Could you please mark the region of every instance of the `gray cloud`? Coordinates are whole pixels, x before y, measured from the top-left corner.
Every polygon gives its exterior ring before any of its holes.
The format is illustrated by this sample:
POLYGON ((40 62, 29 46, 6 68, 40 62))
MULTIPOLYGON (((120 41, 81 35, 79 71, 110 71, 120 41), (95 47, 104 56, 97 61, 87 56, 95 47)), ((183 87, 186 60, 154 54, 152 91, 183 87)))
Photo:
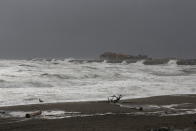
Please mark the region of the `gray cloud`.
POLYGON ((60 0, 0 0, 0 56, 3 58, 17 58, 40 57, 94 57, 105 51, 110 51, 123 52, 131 54, 136 54, 141 53, 150 55, 156 57, 165 57, 169 56, 174 57, 196 57, 195 48, 196 50, 196 25, 195 27, 196 19, 195 15, 196 9, 196 1, 192 0, 130 0, 132 1, 124 0, 68 0, 64 1, 60 0))

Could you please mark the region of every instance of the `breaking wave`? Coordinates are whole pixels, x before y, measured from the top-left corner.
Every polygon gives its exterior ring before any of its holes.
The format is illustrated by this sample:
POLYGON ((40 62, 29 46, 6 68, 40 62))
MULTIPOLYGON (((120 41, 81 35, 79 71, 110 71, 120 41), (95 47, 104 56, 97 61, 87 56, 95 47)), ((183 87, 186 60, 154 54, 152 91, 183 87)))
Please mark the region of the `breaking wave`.
POLYGON ((176 60, 170 60, 168 64, 156 65, 144 65, 142 60, 135 63, 129 63, 125 62, 119 63, 107 63, 106 61, 98 62, 94 61, 88 62, 76 62, 72 59, 58 60, 60 59, 34 59, 32 60, 0 60, 0 106, 10 105, 33 104, 38 103, 38 98, 42 98, 46 102, 55 102, 78 101, 101 100, 105 100, 109 96, 115 94, 120 94, 124 95, 124 98, 135 98, 161 95, 176 94, 190 94, 196 93, 196 66, 192 65, 185 66, 176 64, 176 60))

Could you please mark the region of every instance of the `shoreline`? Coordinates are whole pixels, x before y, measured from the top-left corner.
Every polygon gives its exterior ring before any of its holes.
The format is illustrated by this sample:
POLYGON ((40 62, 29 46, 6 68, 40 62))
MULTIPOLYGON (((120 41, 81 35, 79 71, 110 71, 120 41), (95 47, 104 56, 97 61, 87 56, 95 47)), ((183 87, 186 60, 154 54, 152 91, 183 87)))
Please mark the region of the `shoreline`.
POLYGON ((196 130, 196 124, 194 124, 196 120, 196 94, 188 94, 186 95, 178 95, 158 96, 152 97, 123 100, 116 104, 105 101, 75 102, 58 103, 26 105, 4 107, 0 107, 0 111, 5 111, 12 114, 17 113, 23 113, 22 116, 27 112, 41 110, 43 114, 40 116, 34 118, 28 119, 21 117, 11 116, 13 117, 0 117, 0 130, 5 131, 32 131, 36 130, 41 131, 65 131, 63 130, 76 131, 86 130, 93 131, 106 131, 110 130, 119 131, 126 131, 130 130, 137 131, 146 131, 150 129, 165 127, 179 129, 179 131, 183 131, 185 128, 188 131, 196 130), (138 107, 142 107, 142 110, 139 110, 138 107))
MULTIPOLYGON (((74 101, 66 101, 62 102, 64 101, 56 102, 51 102, 35 103, 29 104, 9 105, 0 106, 0 110, 2 108, 7 108, 26 106, 42 105, 49 105, 62 104, 71 103, 75 104, 74 103, 78 104, 76 103, 95 103, 104 102, 108 102, 106 98, 105 100, 102 99, 98 100, 90 100, 74 101)), ((180 97, 178 98, 183 97, 196 97, 196 94, 169 94, 171 95, 167 95, 151 96, 145 97, 131 98, 121 99, 121 102, 137 101, 140 101, 146 99, 153 99, 163 97, 171 97, 169 98, 176 97, 180 97)))
MULTIPOLYGON (((153 96, 137 98, 133 98, 123 99, 119 102, 135 102, 139 103, 140 101, 140 105, 142 103, 144 103, 148 101, 148 104, 152 103, 157 104, 164 104, 163 99, 163 98, 168 97, 170 97, 168 98, 173 100, 171 101, 164 102, 168 104, 169 103, 174 103, 172 104, 176 103, 176 104, 184 100, 182 100, 182 99, 192 97, 196 97, 196 94, 170 94, 172 95, 167 95, 153 96), (158 99, 158 103, 156 103, 156 99, 158 99), (176 98, 180 99, 181 100, 178 100, 176 98), (176 100, 174 100, 175 98, 176 100)), ((46 102, 35 104, 18 105, 16 105, 0 106, 0 110, 3 109, 8 109, 24 107, 35 106, 53 105, 70 104, 77 104, 81 103, 79 104, 85 103, 83 104, 88 103, 108 103, 108 101, 106 100, 95 100, 87 101, 83 100, 85 101, 74 101, 58 102, 52 102, 44 103, 46 102)), ((188 101, 193 101, 192 99, 188 99, 188 101)), ((187 102, 187 99, 186 100, 187 102)))

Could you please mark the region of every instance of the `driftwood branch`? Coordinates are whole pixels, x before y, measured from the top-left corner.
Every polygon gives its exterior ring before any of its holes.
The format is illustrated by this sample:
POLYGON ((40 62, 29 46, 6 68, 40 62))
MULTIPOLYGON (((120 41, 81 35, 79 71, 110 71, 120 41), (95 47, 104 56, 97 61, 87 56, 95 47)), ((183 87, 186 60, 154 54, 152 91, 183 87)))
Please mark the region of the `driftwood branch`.
POLYGON ((113 103, 117 103, 121 100, 122 96, 123 95, 115 95, 108 97, 108 102, 113 103))
POLYGON ((36 111, 32 113, 28 113, 24 116, 27 118, 29 118, 41 115, 42 113, 42 111, 40 110, 38 111, 36 111))

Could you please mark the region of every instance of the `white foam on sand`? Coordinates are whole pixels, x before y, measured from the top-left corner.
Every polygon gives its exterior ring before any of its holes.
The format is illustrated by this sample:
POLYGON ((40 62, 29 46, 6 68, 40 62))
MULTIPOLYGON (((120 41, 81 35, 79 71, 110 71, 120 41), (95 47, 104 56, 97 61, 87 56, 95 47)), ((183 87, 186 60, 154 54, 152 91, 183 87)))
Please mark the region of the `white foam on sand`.
POLYGON ((95 113, 87 114, 79 112, 69 112, 61 110, 47 110, 41 111, 41 114, 30 118, 25 118, 26 114, 31 114, 36 112, 34 111, 27 112, 21 111, 8 111, 10 112, 2 111, 0 113, 0 118, 17 118, 19 119, 15 122, 20 121, 26 119, 61 119, 65 118, 82 117, 104 116, 109 115, 134 115, 157 116, 161 116, 159 117, 166 116, 174 116, 192 114, 196 114, 196 110, 192 105, 191 103, 181 103, 183 104, 179 104, 161 105, 162 106, 156 105, 141 105, 123 104, 117 104, 121 107, 128 108, 136 110, 134 111, 130 110, 130 112, 124 113, 114 113, 110 112, 102 113, 95 113), (142 108, 142 110, 139 109, 142 108), (193 107, 191 108, 188 107, 193 107))
MULTIPOLYGON (((80 112, 68 112, 60 110, 45 110, 47 111, 42 111, 41 114, 33 117, 31 118, 47 119, 59 119, 72 117, 80 115, 80 112)), ((26 114, 31 114, 35 112, 36 111, 27 111, 29 112, 21 111, 9 111, 11 112, 6 112, 2 114, 0 114, 0 117, 5 118, 25 118, 26 116, 26 114)))

